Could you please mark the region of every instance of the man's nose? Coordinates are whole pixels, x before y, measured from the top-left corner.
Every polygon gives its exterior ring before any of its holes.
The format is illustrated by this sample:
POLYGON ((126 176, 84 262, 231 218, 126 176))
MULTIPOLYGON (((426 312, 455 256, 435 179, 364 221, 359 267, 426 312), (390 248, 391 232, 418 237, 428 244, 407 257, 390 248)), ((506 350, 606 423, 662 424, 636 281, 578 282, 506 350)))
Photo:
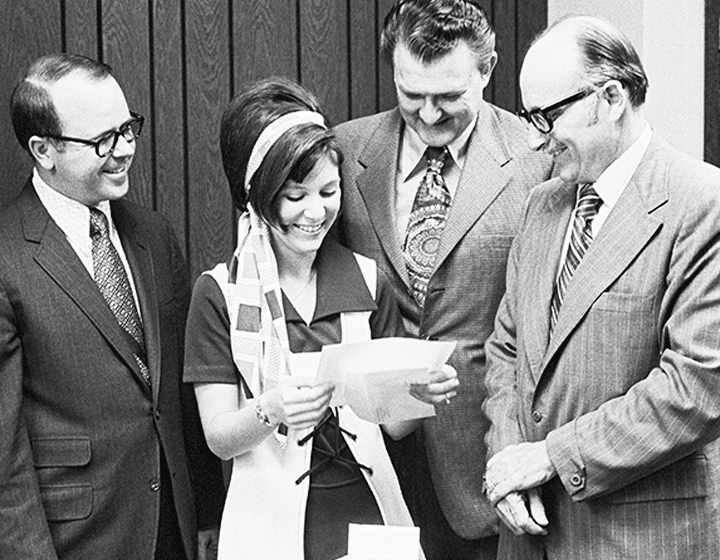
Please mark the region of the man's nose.
POLYGON ((527 127, 528 135, 528 144, 530 148, 534 151, 538 151, 544 147, 547 143, 548 135, 544 134, 537 130, 534 126, 531 125, 527 127))
POLYGON ((127 141, 123 135, 119 135, 116 145, 112 152, 112 156, 118 158, 127 157, 133 155, 135 151, 137 139, 135 139, 131 142, 127 141))
POLYGON ((439 120, 442 114, 441 109, 437 105, 434 99, 430 97, 424 99, 422 107, 420 108, 419 115, 423 122, 428 125, 433 125, 439 120))

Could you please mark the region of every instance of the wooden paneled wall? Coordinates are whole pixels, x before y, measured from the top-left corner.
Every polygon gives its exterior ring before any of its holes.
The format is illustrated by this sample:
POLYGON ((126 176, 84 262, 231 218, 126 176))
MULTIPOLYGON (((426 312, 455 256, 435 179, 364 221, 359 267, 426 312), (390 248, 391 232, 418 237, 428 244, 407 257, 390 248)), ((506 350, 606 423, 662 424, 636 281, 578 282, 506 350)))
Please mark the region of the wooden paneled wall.
MULTIPOLYGON (((390 70, 378 55, 378 33, 392 0, 4 0, 0 3, 0 105, 0 208, 9 202, 21 188, 31 169, 30 157, 18 147, 11 128, 7 107, 12 88, 32 60, 47 52, 66 51, 87 55, 109 63, 126 94, 131 109, 146 116, 146 123, 131 174, 131 199, 162 212, 170 218, 189 259, 193 276, 224 258, 233 244, 234 213, 221 167, 218 140, 219 118, 228 100, 248 82, 274 74, 294 77, 318 95, 334 123, 392 107, 396 101, 390 70)), ((481 0, 496 29, 500 61, 485 98, 513 111, 518 97, 516 76, 524 49, 537 31, 544 27, 547 17, 546 0, 481 0)))

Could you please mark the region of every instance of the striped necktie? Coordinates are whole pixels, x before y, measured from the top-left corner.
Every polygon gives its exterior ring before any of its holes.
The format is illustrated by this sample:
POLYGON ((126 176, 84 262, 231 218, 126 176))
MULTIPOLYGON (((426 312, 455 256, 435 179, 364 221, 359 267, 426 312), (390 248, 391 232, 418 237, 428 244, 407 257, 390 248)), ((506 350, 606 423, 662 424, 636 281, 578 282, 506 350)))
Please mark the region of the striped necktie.
POLYGON ((602 200, 590 184, 586 184, 581 187, 574 218, 571 235, 564 263, 556 282, 551 303, 550 326, 550 333, 554 329, 567 287, 575 271, 592 241, 592 223, 597 213, 602 200))
POLYGON ((147 362, 144 331, 132 293, 128 277, 120 257, 109 237, 108 222, 104 213, 98 209, 90 208, 90 233, 92 241, 92 252, 94 279, 119 324, 129 336, 127 338, 133 349, 133 354, 147 388, 152 387, 147 362))
POLYGON ((426 151, 427 169, 416 194, 409 219, 403 251, 413 294, 420 306, 424 307, 427 287, 434 268, 435 258, 452 201, 446 184, 441 172, 450 154, 446 147, 428 147, 426 151))

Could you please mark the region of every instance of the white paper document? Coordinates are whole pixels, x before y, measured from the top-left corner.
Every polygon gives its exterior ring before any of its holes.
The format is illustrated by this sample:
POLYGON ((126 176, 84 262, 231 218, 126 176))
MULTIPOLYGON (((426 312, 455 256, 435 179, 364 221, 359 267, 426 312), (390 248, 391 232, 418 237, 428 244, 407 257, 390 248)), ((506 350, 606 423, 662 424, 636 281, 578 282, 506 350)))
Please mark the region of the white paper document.
POLYGON ((348 555, 340 560, 417 560, 420 558, 419 527, 404 527, 394 526, 351 524, 349 525, 348 544, 348 555))
POLYGON ((409 392, 411 384, 425 384, 429 382, 430 372, 439 370, 446 362, 456 345, 456 341, 431 341, 406 338, 383 338, 364 342, 330 345, 323 347, 316 381, 329 381, 335 384, 331 406, 349 405, 360 418, 375 423, 385 423, 426 417, 435 415, 434 406, 415 399, 409 392))

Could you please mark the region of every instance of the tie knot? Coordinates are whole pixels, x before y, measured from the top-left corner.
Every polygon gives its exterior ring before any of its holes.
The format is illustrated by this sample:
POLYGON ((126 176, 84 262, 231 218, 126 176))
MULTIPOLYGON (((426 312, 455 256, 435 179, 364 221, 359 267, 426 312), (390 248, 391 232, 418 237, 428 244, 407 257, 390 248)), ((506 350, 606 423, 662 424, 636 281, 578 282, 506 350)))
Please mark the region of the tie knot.
POLYGON ((447 147, 427 147, 425 154, 428 166, 434 168, 438 171, 442 169, 447 160, 449 153, 447 147))
POLYGON ((577 207, 577 214, 583 218, 587 218, 593 216, 597 213, 598 209, 602 202, 602 200, 591 184, 585 184, 580 189, 579 197, 577 207))
POLYGON ((98 235, 107 235, 108 225, 107 218, 103 212, 95 208, 90 208, 90 233, 91 237, 95 237, 98 235))

